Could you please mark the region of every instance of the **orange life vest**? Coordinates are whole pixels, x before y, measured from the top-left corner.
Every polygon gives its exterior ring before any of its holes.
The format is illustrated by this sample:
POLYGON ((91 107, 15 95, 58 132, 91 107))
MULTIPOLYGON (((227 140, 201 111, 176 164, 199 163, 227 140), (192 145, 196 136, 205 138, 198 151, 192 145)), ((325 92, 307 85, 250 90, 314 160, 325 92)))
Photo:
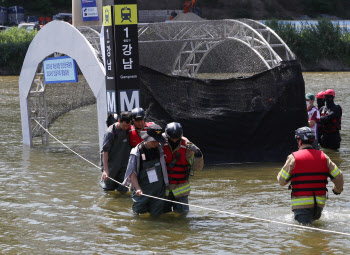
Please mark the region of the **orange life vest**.
POLYGON ((186 13, 188 13, 190 10, 192 2, 190 1, 185 1, 184 4, 184 8, 183 12, 186 13))
MULTIPOLYGON (((129 131, 129 137, 130 145, 132 148, 136 146, 138 144, 144 140, 141 138, 134 125, 131 125, 129 131)), ((149 126, 155 124, 152 122, 147 122, 146 121, 145 126, 142 131, 147 131, 147 130, 149 126)))
POLYGON ((328 184, 327 178, 330 176, 326 158, 324 152, 314 149, 305 149, 292 153, 295 158, 295 165, 291 173, 292 178, 291 182, 292 188, 292 196, 304 196, 325 195, 327 191, 326 185, 328 184))
POLYGON ((187 178, 187 172, 189 168, 189 165, 186 159, 186 148, 185 141, 181 139, 180 149, 172 153, 170 148, 168 142, 165 143, 163 147, 165 156, 165 160, 167 165, 168 177, 170 185, 171 184, 177 184, 186 182, 187 178))

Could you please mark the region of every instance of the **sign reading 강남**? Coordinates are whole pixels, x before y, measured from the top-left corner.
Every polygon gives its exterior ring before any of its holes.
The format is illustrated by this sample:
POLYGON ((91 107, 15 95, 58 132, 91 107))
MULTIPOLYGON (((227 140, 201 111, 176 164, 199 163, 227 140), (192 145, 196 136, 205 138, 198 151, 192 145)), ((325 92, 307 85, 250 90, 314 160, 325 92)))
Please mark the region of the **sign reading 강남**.
POLYGON ((140 107, 140 101, 139 68, 138 36, 138 31, 137 0, 116 0, 114 8, 114 21, 116 61, 116 77, 117 99, 117 107, 119 111, 130 111, 134 108, 140 107))
POLYGON ((67 56, 62 56, 64 57, 47 58, 43 63, 44 76, 45 82, 46 84, 55 83, 78 82, 78 80, 76 64, 75 60, 67 56))

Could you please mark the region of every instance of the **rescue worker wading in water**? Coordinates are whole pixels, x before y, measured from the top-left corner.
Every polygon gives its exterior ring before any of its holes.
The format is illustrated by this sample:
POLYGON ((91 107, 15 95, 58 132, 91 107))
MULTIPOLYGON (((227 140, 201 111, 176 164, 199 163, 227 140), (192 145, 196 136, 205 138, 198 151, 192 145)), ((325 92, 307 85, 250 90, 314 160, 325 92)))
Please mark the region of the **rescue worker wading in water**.
POLYGON ((140 135, 141 130, 142 131, 147 131, 147 128, 151 125, 156 124, 152 122, 145 122, 145 111, 141 108, 135 108, 132 110, 132 114, 133 124, 129 130, 129 139, 131 148, 133 148, 138 144, 143 141, 143 140, 140 135))
POLYGON ((339 195, 343 190, 343 174, 327 155, 323 152, 312 148, 312 144, 315 139, 315 135, 312 129, 308 127, 303 127, 296 130, 295 138, 296 138, 298 144, 299 150, 289 155, 285 164, 279 173, 277 177, 278 182, 283 186, 291 181, 292 195, 291 193, 292 210, 294 213, 294 217, 299 223, 308 225, 320 218, 327 199, 327 190, 326 186, 328 182, 327 179, 329 176, 334 185, 332 190, 335 195, 339 195))
POLYGON ((131 183, 133 184, 133 189, 132 198, 134 202, 133 207, 132 207, 135 214, 141 214, 149 212, 152 216, 157 216, 163 213, 164 202, 165 201, 141 195, 145 194, 161 198, 164 198, 165 193, 168 182, 167 170, 162 147, 160 143, 164 143, 165 139, 162 135, 162 128, 158 125, 155 124, 150 126, 146 131, 141 131, 141 137, 145 140, 131 150, 129 161, 123 184, 127 186, 131 183))
POLYGON ((109 177, 119 182, 123 182, 127 164, 128 166, 128 158, 130 154, 130 148, 128 132, 129 128, 131 124, 131 112, 122 112, 119 117, 118 122, 114 123, 113 125, 109 126, 104 135, 103 141, 103 145, 101 153, 102 179, 99 185, 106 191, 110 191, 117 190, 124 195, 129 189, 121 185, 120 185, 108 178, 109 177))
POLYGON ((331 89, 325 90, 325 101, 326 105, 320 109, 321 118, 320 123, 323 132, 320 140, 320 144, 323 148, 336 149, 340 148, 341 137, 340 134, 341 126, 342 112, 342 108, 334 103, 335 91, 331 89))
MULTIPOLYGON (((165 199, 176 201, 188 204, 188 198, 191 189, 190 187, 189 178, 191 167, 193 171, 201 170, 203 167, 203 155, 199 148, 190 142, 187 138, 183 137, 183 130, 180 123, 173 122, 168 124, 167 125, 165 131, 166 141, 163 147, 165 156, 169 181, 169 185, 166 192, 165 199)), ((166 202, 164 208, 165 213, 173 211, 180 214, 186 214, 189 210, 189 206, 170 202, 166 202)))

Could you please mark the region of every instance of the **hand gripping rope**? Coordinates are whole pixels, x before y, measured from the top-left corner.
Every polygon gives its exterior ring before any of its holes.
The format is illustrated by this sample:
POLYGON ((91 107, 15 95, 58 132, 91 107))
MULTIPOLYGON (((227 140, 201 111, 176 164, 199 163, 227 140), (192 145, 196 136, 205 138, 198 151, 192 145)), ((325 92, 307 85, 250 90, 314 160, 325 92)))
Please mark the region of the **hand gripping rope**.
MULTIPOLYGON (((337 234, 341 235, 350 236, 350 233, 347 233, 329 230, 294 224, 272 220, 266 219, 250 216, 234 213, 226 211, 214 209, 206 207, 190 204, 183 203, 153 196, 145 194, 142 194, 142 196, 148 197, 156 199, 183 205, 187 205, 193 207, 199 208, 210 211, 218 212, 231 215, 237 217, 245 218, 260 221, 285 225, 297 228, 323 232, 337 234)), ((94 166, 99 169, 101 168, 97 165, 88 160, 67 146, 62 142, 54 136, 46 129, 36 120, 35 120, 40 127, 52 137, 63 146, 76 155, 90 164, 94 166)), ((111 180, 125 187, 128 187, 117 181, 112 178, 108 177, 111 180)))

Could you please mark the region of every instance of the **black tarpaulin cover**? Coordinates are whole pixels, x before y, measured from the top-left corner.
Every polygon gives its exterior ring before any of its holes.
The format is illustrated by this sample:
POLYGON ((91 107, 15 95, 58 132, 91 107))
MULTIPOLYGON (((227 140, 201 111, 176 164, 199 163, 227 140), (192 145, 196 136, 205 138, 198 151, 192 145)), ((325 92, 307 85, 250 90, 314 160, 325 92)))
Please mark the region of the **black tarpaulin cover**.
POLYGON ((297 61, 287 61, 270 70, 244 78, 234 78, 223 80, 197 79, 169 76, 145 67, 140 68, 142 104, 147 113, 147 120, 156 122, 164 127, 167 123, 175 121, 181 123, 185 135, 203 151, 206 164, 221 164, 243 162, 284 161, 289 154, 298 148, 293 134, 297 128, 307 125, 307 114, 305 102, 305 87, 300 65, 297 61))

